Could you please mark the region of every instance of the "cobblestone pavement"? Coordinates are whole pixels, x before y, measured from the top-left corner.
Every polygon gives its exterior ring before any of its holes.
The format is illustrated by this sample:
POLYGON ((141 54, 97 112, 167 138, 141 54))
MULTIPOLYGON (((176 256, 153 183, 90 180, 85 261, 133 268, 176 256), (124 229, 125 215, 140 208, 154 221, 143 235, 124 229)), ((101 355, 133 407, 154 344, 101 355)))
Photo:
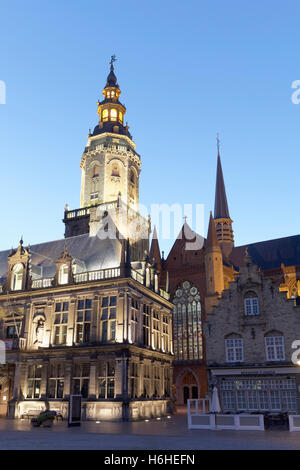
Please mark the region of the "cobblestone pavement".
POLYGON ((300 432, 292 433, 286 430, 250 431, 218 431, 188 430, 186 415, 180 414, 168 419, 154 420, 128 423, 84 422, 79 428, 68 428, 67 422, 58 422, 51 428, 32 428, 29 420, 16 420, 0 419, 0 450, 17 449, 70 449, 137 450, 193 450, 216 449, 237 449, 300 450, 300 432))

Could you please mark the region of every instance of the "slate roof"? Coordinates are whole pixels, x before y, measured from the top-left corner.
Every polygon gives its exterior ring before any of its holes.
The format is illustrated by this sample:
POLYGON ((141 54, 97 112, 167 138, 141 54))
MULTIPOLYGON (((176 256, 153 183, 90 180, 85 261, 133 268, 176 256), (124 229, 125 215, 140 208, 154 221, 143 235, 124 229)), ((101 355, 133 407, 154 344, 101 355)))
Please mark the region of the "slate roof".
MULTIPOLYGON (((116 267, 120 266, 121 256, 121 242, 117 240, 106 239, 102 240, 98 237, 90 237, 88 233, 70 238, 33 245, 30 247, 31 259, 31 263, 33 267, 34 279, 38 279, 40 277, 49 278, 54 276, 56 272, 56 267, 55 263, 64 250, 65 244, 68 252, 75 260, 81 271, 91 271, 116 267)), ((7 264, 9 250, 0 252, 0 279, 6 277, 8 262, 7 264)))
POLYGON ((244 265, 245 250, 248 246, 248 251, 254 263, 259 265, 264 270, 280 268, 282 263, 286 266, 300 265, 300 235, 296 235, 287 237, 265 241, 242 246, 234 247, 231 254, 230 260, 235 266, 239 267, 244 265))

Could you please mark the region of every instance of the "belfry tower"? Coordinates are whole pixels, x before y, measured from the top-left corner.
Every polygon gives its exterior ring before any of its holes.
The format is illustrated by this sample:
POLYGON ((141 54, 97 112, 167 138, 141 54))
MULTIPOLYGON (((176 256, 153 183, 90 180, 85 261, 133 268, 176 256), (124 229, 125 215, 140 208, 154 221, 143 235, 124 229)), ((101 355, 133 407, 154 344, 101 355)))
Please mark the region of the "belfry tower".
POLYGON ((140 216, 138 212, 139 196, 139 179, 141 164, 140 156, 135 150, 136 146, 129 131, 129 126, 124 124, 124 117, 127 109, 119 100, 121 92, 114 69, 115 56, 112 56, 110 63, 110 70, 102 93, 104 97, 102 101, 97 101, 99 121, 93 132, 88 134, 88 141, 82 156, 80 165, 81 171, 81 185, 80 208, 72 211, 66 206, 64 221, 66 226, 65 238, 88 233, 92 236, 96 236, 103 219, 103 214, 109 214, 112 218, 123 238, 130 239, 133 251, 137 246, 137 241, 130 238, 133 234, 132 223, 138 219, 138 227, 142 227, 143 237, 143 242, 139 243, 139 248, 132 254, 134 258, 142 257, 145 249, 148 250, 148 240, 144 235, 150 231, 149 222, 140 216), (120 207, 122 207, 122 218, 120 214, 120 207))
POLYGON ((233 221, 230 217, 229 212, 224 181, 222 167, 221 163, 220 152, 219 140, 217 137, 218 147, 217 170, 216 180, 215 201, 214 213, 214 217, 216 228, 217 236, 223 253, 227 258, 231 252, 234 245, 234 238, 232 226, 233 221))

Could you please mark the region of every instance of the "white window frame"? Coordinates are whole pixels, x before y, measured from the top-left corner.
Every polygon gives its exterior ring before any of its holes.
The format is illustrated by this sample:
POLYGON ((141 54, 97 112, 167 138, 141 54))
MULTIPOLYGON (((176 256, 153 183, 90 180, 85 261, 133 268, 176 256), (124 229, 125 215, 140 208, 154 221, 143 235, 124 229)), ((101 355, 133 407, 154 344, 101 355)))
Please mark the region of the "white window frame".
POLYGON ((285 359, 285 354, 284 339, 283 335, 279 335, 281 336, 266 336, 265 339, 265 345, 266 357, 267 361, 284 361, 285 359), (281 344, 276 343, 276 339, 278 342, 279 338, 281 340, 281 344), (279 348, 281 349, 282 353, 281 355, 279 352, 279 348), (272 351, 272 356, 274 357, 269 356, 271 351, 272 351))
POLYGON ((244 360, 244 350, 243 339, 241 338, 228 338, 226 339, 225 340, 226 360, 226 361, 230 363, 241 362, 245 361, 244 360), (237 351, 241 349, 241 357, 239 360, 237 357, 237 351), (231 360, 230 356, 230 352, 234 353, 233 354, 233 358, 231 360), (231 347, 229 342, 233 342, 232 346, 231 347))
POLYGON ((254 316, 259 315, 259 302, 258 297, 248 297, 244 299, 244 303, 245 315, 248 316, 254 316))

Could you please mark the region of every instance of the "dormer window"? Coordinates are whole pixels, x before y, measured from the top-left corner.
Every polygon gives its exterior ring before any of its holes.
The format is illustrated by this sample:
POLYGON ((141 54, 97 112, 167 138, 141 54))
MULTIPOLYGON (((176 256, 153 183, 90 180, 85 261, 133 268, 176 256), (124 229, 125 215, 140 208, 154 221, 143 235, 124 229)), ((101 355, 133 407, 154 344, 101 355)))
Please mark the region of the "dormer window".
POLYGON ((115 92, 113 91, 111 91, 111 97, 113 98, 115 96, 115 92))
POLYGON ((122 125, 123 121, 123 113, 121 112, 119 112, 119 121, 122 125))
POLYGON ((15 265, 12 270, 11 287, 11 288, 13 291, 22 290, 23 278, 24 268, 22 264, 20 263, 16 265, 15 265))
POLYGON ((259 315, 259 301, 257 296, 255 292, 250 292, 246 294, 244 301, 245 315, 248 316, 252 316, 259 315))
POLYGON ((109 99, 110 97, 110 91, 108 91, 106 95, 106 98, 109 99))
POLYGON ((58 281, 59 285, 69 284, 68 283, 69 273, 69 269, 67 265, 65 264, 59 268, 59 277, 58 281))
POLYGON ((111 121, 117 121, 117 110, 115 109, 111 109, 111 114, 110 112, 111 117, 111 121))

